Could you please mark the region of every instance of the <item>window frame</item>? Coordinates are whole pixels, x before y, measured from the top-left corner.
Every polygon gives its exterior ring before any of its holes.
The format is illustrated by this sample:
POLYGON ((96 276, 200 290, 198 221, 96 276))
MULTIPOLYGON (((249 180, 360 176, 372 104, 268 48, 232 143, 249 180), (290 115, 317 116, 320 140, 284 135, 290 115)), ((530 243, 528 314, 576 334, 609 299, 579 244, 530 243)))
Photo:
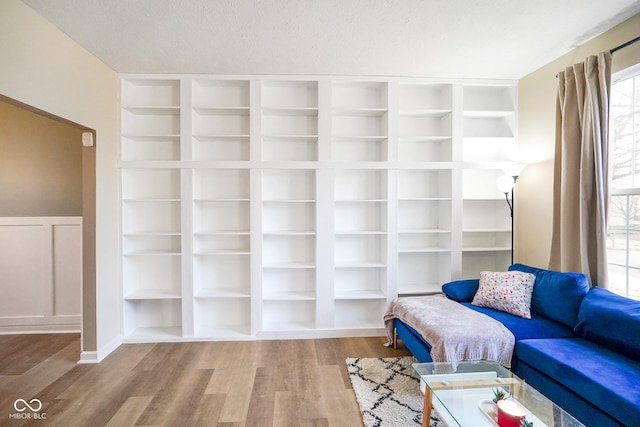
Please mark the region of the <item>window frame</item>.
MULTIPOLYGON (((635 196, 640 196, 640 183, 634 184, 638 187, 620 188, 614 188, 612 184, 612 180, 614 172, 614 151, 612 134, 613 130, 612 122, 613 117, 610 111, 609 120, 609 174, 608 178, 609 186, 609 196, 607 212, 611 210, 611 197, 625 197, 628 208, 630 197, 635 196)), ((625 248, 624 264, 616 263, 612 263, 610 258, 607 261, 608 270, 611 271, 610 266, 624 267, 625 271, 624 296, 632 298, 630 295, 630 270, 640 270, 640 266, 638 267, 630 266, 629 232, 631 228, 628 214, 625 220, 626 241, 625 248)), ((640 62, 617 72, 612 75, 611 86, 630 78, 640 78, 640 62)), ((607 238, 609 235, 609 229, 611 216, 609 212, 607 224, 607 238)), ((609 246, 607 243, 607 252, 609 252, 609 246)), ((638 110, 640 113, 640 106, 638 110)))

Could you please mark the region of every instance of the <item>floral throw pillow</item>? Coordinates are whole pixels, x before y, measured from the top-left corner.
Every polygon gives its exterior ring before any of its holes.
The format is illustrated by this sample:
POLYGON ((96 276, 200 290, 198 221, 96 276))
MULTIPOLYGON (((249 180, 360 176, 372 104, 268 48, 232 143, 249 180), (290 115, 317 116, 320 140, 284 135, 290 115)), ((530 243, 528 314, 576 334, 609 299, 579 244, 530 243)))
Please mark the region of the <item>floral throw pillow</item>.
POLYGON ((534 274, 516 271, 497 272, 484 271, 480 273, 479 287, 472 301, 473 305, 491 308, 509 313, 523 318, 530 319, 531 315, 530 309, 531 305, 531 300, 535 279, 534 274))

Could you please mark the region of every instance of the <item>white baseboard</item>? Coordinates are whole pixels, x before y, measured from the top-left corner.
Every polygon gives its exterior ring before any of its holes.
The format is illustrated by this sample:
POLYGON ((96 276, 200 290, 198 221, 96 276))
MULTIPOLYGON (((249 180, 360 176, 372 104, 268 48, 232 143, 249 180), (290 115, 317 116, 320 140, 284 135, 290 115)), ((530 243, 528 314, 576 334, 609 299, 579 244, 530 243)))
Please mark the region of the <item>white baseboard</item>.
POLYGON ((9 325, 11 326, 0 325, 0 335, 11 335, 34 334, 66 333, 81 333, 79 322, 78 324, 72 324, 66 325, 54 324, 46 325, 48 324, 34 325, 9 325))
POLYGON ((94 351, 82 351, 80 355, 80 360, 76 363, 81 364, 90 364, 99 363, 98 356, 98 352, 94 351))
POLYGON ((76 363, 81 364, 95 364, 99 363, 122 344, 122 339, 118 337, 107 344, 97 351, 81 351, 80 360, 76 363))

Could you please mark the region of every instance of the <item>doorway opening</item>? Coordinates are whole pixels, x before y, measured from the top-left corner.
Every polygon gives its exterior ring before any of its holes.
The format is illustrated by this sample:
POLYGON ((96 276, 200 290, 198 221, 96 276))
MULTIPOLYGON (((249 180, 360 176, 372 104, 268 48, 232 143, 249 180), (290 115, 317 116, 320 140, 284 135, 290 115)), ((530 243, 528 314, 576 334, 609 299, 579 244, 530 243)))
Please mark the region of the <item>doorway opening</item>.
POLYGON ((2 199, 7 201, 0 210, 0 217, 81 216, 81 266, 80 317, 81 349, 96 349, 96 141, 95 130, 0 94, 0 103, 5 104, 5 110, 13 109, 15 116, 4 128, 6 133, 0 131, 0 146, 12 144, 11 149, 23 162, 19 164, 3 152, 4 161, 13 166, 11 174, 0 176, 4 183, 0 188, 2 199), (33 123, 43 123, 43 118, 55 121, 55 126, 67 127, 72 138, 73 150, 58 152, 47 145, 47 135, 39 134, 33 123), (70 159, 61 159, 68 154, 70 159), (74 169, 69 174, 66 169, 74 169))

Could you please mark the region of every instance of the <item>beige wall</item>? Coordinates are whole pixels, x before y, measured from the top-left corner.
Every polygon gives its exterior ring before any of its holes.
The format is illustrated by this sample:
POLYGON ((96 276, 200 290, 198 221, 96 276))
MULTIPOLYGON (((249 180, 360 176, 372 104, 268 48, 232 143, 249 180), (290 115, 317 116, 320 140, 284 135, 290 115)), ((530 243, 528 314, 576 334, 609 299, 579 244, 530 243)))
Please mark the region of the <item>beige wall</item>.
POLYGON ((95 238, 96 256, 95 287, 84 278, 83 289, 83 321, 82 356, 84 360, 100 359, 120 343, 121 303, 120 294, 118 237, 119 233, 118 176, 117 164, 118 152, 118 77, 116 73, 19 0, 3 0, 0 4, 0 94, 94 130, 96 134, 95 161, 96 215, 95 238))
MULTIPOLYGON (((516 261, 543 268, 548 266, 552 226, 553 161, 555 138, 555 113, 556 109, 557 73, 591 55, 613 48, 638 36, 640 27, 640 13, 600 36, 588 42, 521 79, 519 83, 519 126, 520 160, 531 164, 526 168, 518 182, 517 192, 516 261)), ((613 64, 614 70, 633 61, 640 62, 640 42, 613 54, 613 64)))
POLYGON ((6 217, 43 216, 82 216, 82 153, 81 130, 53 120, 16 106, 0 101, 0 179, 0 205, 0 216, 6 217))

